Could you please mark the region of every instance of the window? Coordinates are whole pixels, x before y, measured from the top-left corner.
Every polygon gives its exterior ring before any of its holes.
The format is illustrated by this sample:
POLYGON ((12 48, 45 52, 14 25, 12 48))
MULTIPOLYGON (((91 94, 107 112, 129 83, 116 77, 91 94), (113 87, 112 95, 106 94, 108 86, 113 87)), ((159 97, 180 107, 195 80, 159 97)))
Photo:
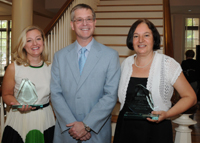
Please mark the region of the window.
MULTIPOLYGON (((195 54, 196 52, 196 45, 199 45, 199 22, 200 24, 199 20, 200 20, 199 18, 186 18, 185 27, 185 51, 190 50, 194 50, 195 54)), ((196 55, 195 58, 196 60, 196 55)))
POLYGON ((3 76, 4 74, 4 67, 8 65, 11 61, 11 21, 4 20, 0 20, 0 76, 3 76))

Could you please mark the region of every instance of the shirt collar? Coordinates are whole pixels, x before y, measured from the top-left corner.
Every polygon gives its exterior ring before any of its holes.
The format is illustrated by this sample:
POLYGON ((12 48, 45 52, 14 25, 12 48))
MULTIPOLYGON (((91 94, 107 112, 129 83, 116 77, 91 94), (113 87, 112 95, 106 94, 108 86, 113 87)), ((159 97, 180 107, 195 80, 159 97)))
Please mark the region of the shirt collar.
MULTIPOLYGON (((94 38, 92 38, 91 42, 86 46, 84 47, 86 48, 89 53, 91 49, 91 47, 92 43, 93 45, 94 38)), ((76 39, 77 54, 79 52, 82 47, 81 46, 76 39)))

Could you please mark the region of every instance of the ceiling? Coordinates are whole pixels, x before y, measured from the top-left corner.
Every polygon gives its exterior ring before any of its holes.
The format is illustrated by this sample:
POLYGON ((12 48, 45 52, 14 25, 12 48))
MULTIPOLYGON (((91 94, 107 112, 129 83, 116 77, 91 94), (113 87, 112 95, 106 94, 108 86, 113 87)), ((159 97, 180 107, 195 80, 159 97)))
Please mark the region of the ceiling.
POLYGON ((200 16, 200 6, 172 6, 170 7, 171 13, 172 14, 199 14, 200 16))
POLYGON ((200 0, 170 0, 170 5, 171 13, 174 14, 199 14, 200 16, 200 0))
MULTIPOLYGON (((49 18, 53 18, 54 17, 56 13, 49 10, 45 8, 45 0, 33 0, 33 13, 39 15, 49 18)), ((12 0, 0 0, 0 14, 1 18, 2 16, 4 17, 13 15, 12 14, 12 0)))
POLYGON ((9 2, 4 1, 6 2, 1 2, 0 0, 0 15, 11 15, 12 7, 11 8, 11 3, 9 2))

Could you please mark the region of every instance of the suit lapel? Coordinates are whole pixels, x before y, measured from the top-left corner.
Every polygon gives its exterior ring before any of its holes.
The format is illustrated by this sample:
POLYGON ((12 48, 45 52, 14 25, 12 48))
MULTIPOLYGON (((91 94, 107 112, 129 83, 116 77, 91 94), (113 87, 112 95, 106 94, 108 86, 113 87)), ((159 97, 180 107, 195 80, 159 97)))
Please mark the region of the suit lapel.
POLYGON ((77 83, 77 85, 80 79, 79 67, 78 67, 77 52, 75 47, 75 43, 71 44, 73 45, 67 50, 69 51, 67 55, 66 54, 67 61, 69 65, 69 67, 72 73, 74 78, 77 83))
POLYGON ((101 56, 101 48, 98 43, 94 40, 93 44, 92 45, 91 50, 88 56, 82 72, 82 76, 81 74, 80 80, 78 84, 78 88, 77 90, 79 89, 86 79, 90 74, 90 73, 92 70, 96 65, 101 56))

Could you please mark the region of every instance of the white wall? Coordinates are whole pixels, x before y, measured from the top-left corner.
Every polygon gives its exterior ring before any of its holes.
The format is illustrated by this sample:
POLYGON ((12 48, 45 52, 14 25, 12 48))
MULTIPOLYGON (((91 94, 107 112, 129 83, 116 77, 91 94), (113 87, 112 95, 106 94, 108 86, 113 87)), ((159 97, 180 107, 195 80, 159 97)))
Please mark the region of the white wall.
MULTIPOLYGON (((181 63, 183 59, 184 61, 184 56, 185 40, 185 18, 200 18, 200 15, 198 14, 172 14, 172 25, 173 33, 172 31, 173 37, 173 42, 174 52, 174 56, 175 60, 179 62, 180 63, 181 63)), ((199 42, 200 44, 200 41, 199 42)))

